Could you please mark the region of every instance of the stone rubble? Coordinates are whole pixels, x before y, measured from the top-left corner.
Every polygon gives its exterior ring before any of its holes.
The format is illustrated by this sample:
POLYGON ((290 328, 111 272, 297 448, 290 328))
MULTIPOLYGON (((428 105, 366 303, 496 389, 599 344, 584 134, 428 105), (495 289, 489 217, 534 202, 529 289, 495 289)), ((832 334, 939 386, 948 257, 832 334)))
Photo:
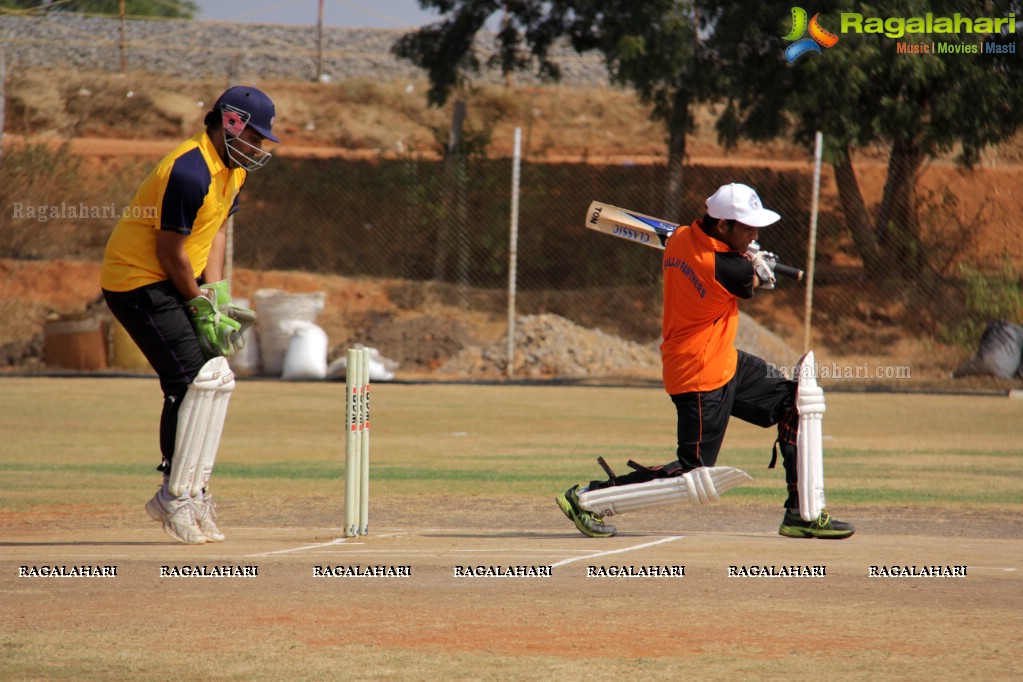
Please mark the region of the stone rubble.
MULTIPOLYGON (((554 313, 518 317, 515 330, 515 352, 513 375, 517 378, 539 379, 546 378, 576 378, 621 376, 655 378, 660 375, 660 355, 655 344, 644 345, 608 334, 598 329, 583 328, 554 313)), ((437 374, 478 378, 505 376, 508 362, 506 335, 491 345, 467 347, 438 369, 437 374)))
MULTIPOLYGON (((368 78, 382 80, 423 77, 423 71, 391 54, 391 47, 405 32, 397 30, 324 26, 322 54, 319 50, 317 26, 257 24, 210 21, 133 19, 124 23, 128 70, 196 78, 224 77, 337 81, 349 78, 368 78), (322 74, 316 71, 322 55, 322 74)), ((29 17, 0 16, 0 42, 4 47, 8 70, 20 67, 58 67, 117 72, 121 69, 121 22, 116 18, 88 16, 73 12, 54 11, 29 17)), ((550 57, 561 67, 564 85, 607 85, 608 71, 597 53, 579 55, 566 43, 553 46, 550 57)), ((483 64, 496 52, 496 34, 483 32, 477 36, 476 49, 483 64)), ((497 68, 483 67, 478 81, 500 83, 504 81, 497 68)), ((526 84, 537 82, 529 73, 516 74, 516 81, 526 84)))

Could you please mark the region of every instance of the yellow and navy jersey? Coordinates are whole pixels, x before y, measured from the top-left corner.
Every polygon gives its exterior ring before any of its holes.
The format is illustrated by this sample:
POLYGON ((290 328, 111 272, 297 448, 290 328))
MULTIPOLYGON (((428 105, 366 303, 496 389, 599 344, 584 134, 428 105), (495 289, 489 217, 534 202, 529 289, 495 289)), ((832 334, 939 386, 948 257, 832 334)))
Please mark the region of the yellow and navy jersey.
POLYGON ((701 221, 697 220, 692 225, 677 229, 667 241, 662 262, 664 288, 661 350, 664 386, 668 394, 711 391, 727 383, 736 373, 737 351, 734 345, 738 324, 738 298, 748 299, 753 296, 754 274, 751 262, 742 254, 704 232, 701 221))
POLYGON ((168 230, 186 236, 185 251, 197 279, 205 269, 213 240, 226 219, 237 210, 239 193, 246 179, 246 170, 239 168, 227 169, 205 131, 184 142, 160 161, 140 185, 107 243, 101 275, 101 288, 116 292, 123 292, 168 279, 157 258, 156 243, 158 230, 168 230))

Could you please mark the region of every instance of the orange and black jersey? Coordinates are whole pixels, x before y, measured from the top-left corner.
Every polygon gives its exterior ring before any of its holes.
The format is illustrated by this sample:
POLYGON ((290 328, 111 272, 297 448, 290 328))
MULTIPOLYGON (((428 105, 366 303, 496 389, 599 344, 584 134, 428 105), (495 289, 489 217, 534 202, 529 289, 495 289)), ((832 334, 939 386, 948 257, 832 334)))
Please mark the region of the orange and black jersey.
POLYGON ((106 246, 101 277, 101 287, 107 291, 123 292, 168 279, 156 256, 156 238, 159 230, 169 230, 186 236, 185 250, 197 279, 205 269, 213 239, 227 218, 237 210, 239 193, 246 179, 246 171, 240 168, 230 169, 226 167, 207 134, 202 132, 181 144, 160 162, 140 185, 123 217, 117 224, 106 246), (154 215, 153 207, 157 218, 138 218, 154 215))
POLYGON ((705 233, 698 219, 689 226, 677 229, 667 242, 662 262, 664 295, 661 354, 665 389, 670 394, 711 391, 727 383, 736 373, 737 354, 734 344, 738 321, 738 298, 748 299, 753 296, 754 270, 747 256, 705 233))

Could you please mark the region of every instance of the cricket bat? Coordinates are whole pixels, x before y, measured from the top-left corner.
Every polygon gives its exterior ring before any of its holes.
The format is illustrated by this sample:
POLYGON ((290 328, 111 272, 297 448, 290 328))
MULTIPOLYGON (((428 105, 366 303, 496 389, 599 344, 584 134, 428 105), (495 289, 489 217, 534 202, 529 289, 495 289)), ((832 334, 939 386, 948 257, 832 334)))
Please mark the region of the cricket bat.
MULTIPOLYGON (((668 239, 680 225, 665 220, 597 201, 592 201, 586 216, 585 228, 651 247, 663 250, 668 239)), ((774 269, 775 273, 792 277, 802 281, 804 273, 801 269, 777 263, 774 269)))

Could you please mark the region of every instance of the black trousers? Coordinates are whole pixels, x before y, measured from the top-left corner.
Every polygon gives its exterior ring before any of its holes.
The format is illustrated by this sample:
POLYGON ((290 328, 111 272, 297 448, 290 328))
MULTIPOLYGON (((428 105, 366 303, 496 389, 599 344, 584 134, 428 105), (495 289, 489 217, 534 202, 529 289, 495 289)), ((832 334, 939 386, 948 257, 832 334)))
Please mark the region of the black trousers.
POLYGON ((685 471, 702 466, 715 466, 731 415, 760 427, 770 427, 781 422, 787 411, 794 406, 798 382, 787 380, 758 357, 739 350, 736 373, 728 383, 712 391, 677 394, 671 396, 678 415, 677 434, 678 439, 677 456, 685 471))
POLYGON ((121 323, 158 375, 164 396, 159 432, 160 449, 163 460, 158 468, 169 473, 169 464, 173 456, 176 438, 178 411, 189 385, 194 381, 206 360, 201 350, 193 327, 184 306, 184 301, 171 282, 164 281, 126 292, 103 291, 104 298, 114 317, 121 323))
MULTIPOLYGON (((798 414, 795 407, 797 382, 787 379, 758 357, 739 350, 736 373, 728 383, 712 391, 675 394, 670 396, 677 413, 677 459, 682 468, 673 464, 654 468, 662 470, 653 476, 649 470, 639 470, 616 478, 613 484, 621 485, 644 482, 663 475, 679 475, 702 466, 715 466, 729 421, 733 416, 761 427, 778 426, 777 447, 781 454, 785 471, 788 494, 785 505, 790 508, 798 508, 796 457, 796 438, 798 430, 798 414)), ((590 489, 606 487, 613 482, 590 482, 590 489)))

